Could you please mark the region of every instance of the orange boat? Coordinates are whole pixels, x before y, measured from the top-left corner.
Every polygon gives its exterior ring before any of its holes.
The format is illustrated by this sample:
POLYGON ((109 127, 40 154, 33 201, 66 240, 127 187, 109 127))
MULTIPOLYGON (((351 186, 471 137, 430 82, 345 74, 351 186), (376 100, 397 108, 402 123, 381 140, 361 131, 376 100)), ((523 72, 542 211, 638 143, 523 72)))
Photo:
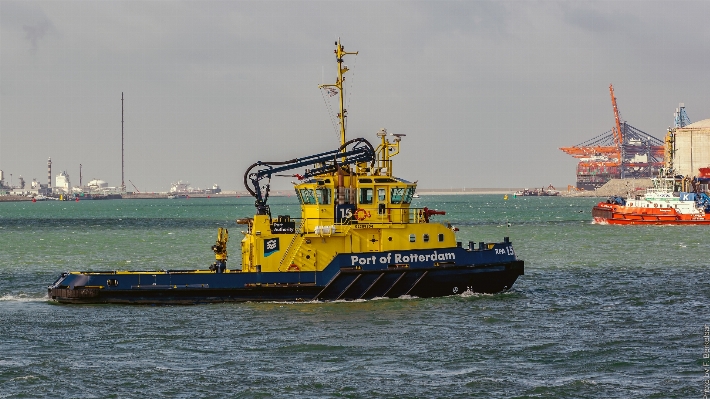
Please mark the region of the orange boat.
POLYGON ((633 224, 656 225, 689 225, 710 224, 710 198, 705 193, 681 192, 674 192, 674 179, 667 179, 659 178, 654 180, 654 187, 648 189, 644 195, 624 199, 620 197, 611 197, 605 202, 598 203, 592 210, 592 215, 595 223, 604 224, 615 224, 626 225, 633 224))

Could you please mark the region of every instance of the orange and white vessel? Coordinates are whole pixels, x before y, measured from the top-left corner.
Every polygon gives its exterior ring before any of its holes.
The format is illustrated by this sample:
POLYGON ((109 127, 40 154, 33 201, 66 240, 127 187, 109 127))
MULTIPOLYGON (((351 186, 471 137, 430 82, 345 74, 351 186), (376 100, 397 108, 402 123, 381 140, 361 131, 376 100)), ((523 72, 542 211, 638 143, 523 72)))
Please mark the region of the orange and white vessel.
POLYGON ((675 191, 676 183, 675 178, 653 178, 654 187, 650 188, 641 196, 628 195, 626 199, 619 197, 610 197, 607 201, 599 203, 593 207, 592 213, 595 223, 604 224, 614 224, 627 225, 631 224, 656 225, 689 225, 710 224, 710 198, 703 192, 691 192, 675 191))

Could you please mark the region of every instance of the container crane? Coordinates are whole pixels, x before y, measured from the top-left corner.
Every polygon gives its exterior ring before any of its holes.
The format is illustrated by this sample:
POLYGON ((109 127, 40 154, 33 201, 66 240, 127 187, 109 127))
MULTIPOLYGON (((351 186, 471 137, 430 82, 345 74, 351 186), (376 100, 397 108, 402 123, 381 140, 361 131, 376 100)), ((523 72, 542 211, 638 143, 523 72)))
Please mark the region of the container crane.
POLYGON ((561 150, 581 160, 577 166, 577 187, 581 189, 592 190, 602 186, 610 179, 632 177, 650 177, 655 176, 663 165, 664 147, 664 142, 634 127, 622 120, 614 93, 613 87, 610 83, 609 89, 614 117, 614 124, 611 130, 572 147, 562 147, 561 150))
POLYGON ((615 147, 616 147, 616 152, 617 158, 620 162, 622 160, 623 144, 624 143, 619 112, 614 93, 612 83, 609 87, 611 99, 615 120, 615 126, 612 128, 615 147))

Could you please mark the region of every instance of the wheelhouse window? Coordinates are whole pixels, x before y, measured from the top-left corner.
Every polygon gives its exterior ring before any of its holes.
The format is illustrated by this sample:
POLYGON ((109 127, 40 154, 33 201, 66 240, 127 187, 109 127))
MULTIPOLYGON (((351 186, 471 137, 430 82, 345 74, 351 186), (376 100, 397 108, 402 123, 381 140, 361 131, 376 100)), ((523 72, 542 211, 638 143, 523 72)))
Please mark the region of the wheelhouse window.
POLYGON ((407 204, 411 203, 413 196, 415 192, 415 188, 414 186, 410 186, 406 188, 406 191, 402 201, 402 203, 407 204))
POLYGON ((331 203, 331 190, 328 188, 316 188, 316 193, 318 201, 319 204, 326 205, 331 203))
POLYGON ((296 196, 299 202, 299 203, 303 204, 303 201, 301 197, 300 191, 297 189, 295 189, 296 196))
POLYGON ((301 200, 303 204, 316 204, 316 201, 313 189, 312 189, 305 188, 300 190, 300 194, 301 200))
POLYGON ((381 203, 385 201, 386 199, 386 189, 384 188, 378 188, 378 201, 381 203))
POLYGON ((398 204, 402 203, 403 198, 405 194, 405 188, 403 187, 395 187, 391 189, 390 202, 393 204, 398 204))
POLYGON ((373 202, 373 188, 360 188, 359 203, 362 204, 372 204, 373 202))

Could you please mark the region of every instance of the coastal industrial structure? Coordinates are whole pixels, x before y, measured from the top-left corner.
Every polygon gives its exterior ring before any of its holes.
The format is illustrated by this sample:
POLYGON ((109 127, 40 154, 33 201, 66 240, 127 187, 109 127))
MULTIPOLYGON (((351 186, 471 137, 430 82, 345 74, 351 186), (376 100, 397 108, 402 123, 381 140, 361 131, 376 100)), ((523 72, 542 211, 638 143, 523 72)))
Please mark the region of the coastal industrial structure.
POLYGON ((70 175, 65 171, 63 171, 55 177, 55 186, 53 191, 62 193, 67 194, 71 192, 71 188, 70 175))
POLYGON ((690 124, 682 124, 669 130, 666 140, 667 155, 666 160, 666 165, 667 169, 675 174, 691 178, 695 177, 704 178, 710 178, 710 119, 706 119, 690 124))
POLYGON ((664 141, 640 130, 622 120, 614 94, 613 84, 609 88, 615 123, 611 130, 584 142, 571 147, 562 147, 561 150, 580 160, 576 168, 576 184, 578 189, 587 190, 594 190, 602 186, 611 179, 636 178, 649 178, 657 175, 663 166, 664 153, 666 149, 664 141))
POLYGON ((65 170, 55 176, 54 185, 52 182, 52 161, 50 157, 47 162, 47 184, 42 183, 34 178, 28 188, 22 175, 13 182, 12 177, 9 182, 5 180, 5 173, 0 169, 0 195, 7 195, 31 198, 38 197, 51 197, 57 199, 67 199, 77 197, 89 199, 121 198, 121 189, 116 187, 109 187, 105 181, 98 179, 93 179, 86 185, 82 185, 81 174, 81 169, 82 165, 80 165, 80 181, 79 186, 72 186, 69 173, 65 170))
POLYGON ((683 104, 676 109, 674 127, 669 128, 665 143, 664 167, 659 174, 651 180, 652 186, 647 188, 643 194, 627 191, 626 196, 614 195, 594 206, 592 212, 595 223, 607 224, 682 225, 710 225, 710 118, 691 124, 683 104))
MULTIPOLYGON (((101 179, 94 178, 87 183, 83 183, 83 165, 79 164, 79 185, 73 185, 70 175, 65 169, 55 176, 52 182, 52 161, 50 157, 47 162, 47 183, 42 183, 35 178, 28 186, 22 176, 12 178, 12 173, 6 173, 0 169, 0 196, 10 196, 17 197, 17 200, 37 198, 61 199, 65 200, 78 198, 83 199, 119 199, 130 194, 130 198, 137 198, 136 193, 141 194, 139 190, 133 184, 135 191, 131 193, 126 192, 124 187, 109 186, 107 182, 101 179)), ((216 183, 210 188, 203 189, 190 187, 190 183, 179 181, 172 184, 169 192, 142 194, 143 198, 187 197, 191 196, 196 197, 213 195, 222 193, 220 186, 216 183)))

